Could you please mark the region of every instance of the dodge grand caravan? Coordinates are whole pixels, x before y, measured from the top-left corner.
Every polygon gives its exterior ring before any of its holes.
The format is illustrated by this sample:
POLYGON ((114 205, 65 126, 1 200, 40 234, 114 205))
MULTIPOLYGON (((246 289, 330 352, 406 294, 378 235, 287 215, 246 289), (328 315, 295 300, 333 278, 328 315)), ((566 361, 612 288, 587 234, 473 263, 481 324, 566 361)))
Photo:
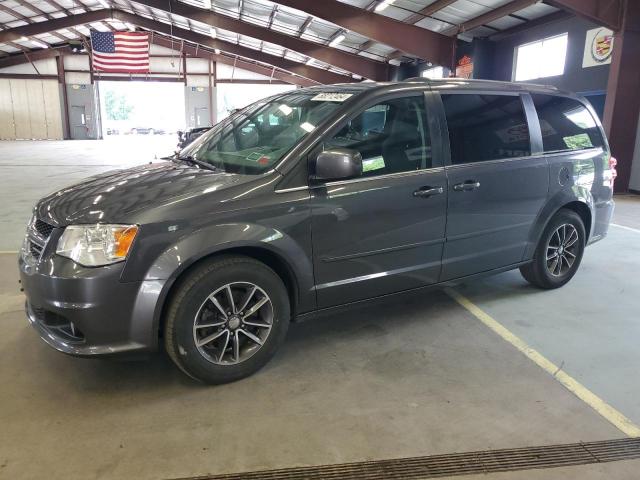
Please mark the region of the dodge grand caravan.
POLYGON ((548 87, 483 81, 417 79, 399 83, 370 83, 314 87, 281 94, 253 104, 218 125, 167 161, 96 176, 41 199, 33 211, 19 261, 28 319, 44 341, 57 350, 77 356, 121 355, 164 348, 179 368, 192 377, 211 384, 232 381, 254 373, 270 359, 284 339, 290 321, 326 309, 377 297, 517 268, 530 283, 544 289, 561 287, 576 274, 586 245, 605 236, 613 209, 612 196, 615 168, 603 130, 591 106, 580 97, 548 87))

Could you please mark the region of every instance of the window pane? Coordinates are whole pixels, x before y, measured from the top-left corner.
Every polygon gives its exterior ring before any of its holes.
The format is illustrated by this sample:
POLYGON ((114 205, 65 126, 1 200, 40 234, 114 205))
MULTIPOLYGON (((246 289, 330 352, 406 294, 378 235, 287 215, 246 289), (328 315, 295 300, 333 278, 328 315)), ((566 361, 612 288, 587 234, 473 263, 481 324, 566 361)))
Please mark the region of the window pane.
POLYGON ((326 149, 337 147, 350 148, 360 152, 363 160, 363 176, 372 176, 428 168, 432 166, 431 150, 426 118, 426 112, 423 97, 418 96, 390 100, 372 106, 350 121, 331 139, 324 144, 326 149))
POLYGON ((551 151, 574 150, 595 147, 602 147, 604 143, 599 129, 596 122, 589 111, 578 101, 564 97, 536 94, 532 94, 532 98, 538 113, 542 134, 544 151, 551 151))
POLYGON ((519 46, 516 52, 516 58, 515 81, 523 81, 533 79, 562 75, 564 71, 568 38, 568 34, 563 34, 535 42, 519 46))
POLYGON ((528 127, 520 96, 468 94, 446 94, 442 96, 448 125, 452 164, 458 164, 524 156, 530 155, 530 141, 528 127))

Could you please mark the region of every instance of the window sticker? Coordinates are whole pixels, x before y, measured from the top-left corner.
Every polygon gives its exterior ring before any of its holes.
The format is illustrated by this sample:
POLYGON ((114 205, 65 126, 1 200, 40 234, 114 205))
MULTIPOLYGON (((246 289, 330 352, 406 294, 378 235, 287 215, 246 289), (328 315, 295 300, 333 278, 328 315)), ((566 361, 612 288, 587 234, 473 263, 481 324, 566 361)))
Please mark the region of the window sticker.
POLYGON ((366 172, 377 170, 385 168, 385 164, 384 160, 382 156, 378 156, 367 159, 362 160, 363 169, 363 173, 366 172))
POLYGON ((354 95, 350 93, 346 93, 324 92, 326 93, 321 93, 315 96, 310 99, 312 101, 318 101, 339 102, 343 102, 354 95))

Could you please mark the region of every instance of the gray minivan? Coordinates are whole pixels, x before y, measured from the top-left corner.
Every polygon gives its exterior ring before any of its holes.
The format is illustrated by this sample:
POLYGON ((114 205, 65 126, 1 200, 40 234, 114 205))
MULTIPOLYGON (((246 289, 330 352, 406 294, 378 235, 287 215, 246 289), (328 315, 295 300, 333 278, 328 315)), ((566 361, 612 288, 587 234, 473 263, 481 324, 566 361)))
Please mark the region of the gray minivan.
POLYGON ((155 351, 162 345, 179 368, 192 377, 208 383, 222 383, 248 376, 268 362, 284 339, 290 321, 354 302, 517 268, 530 283, 545 289, 563 286, 577 271, 586 245, 605 237, 613 209, 612 195, 616 169, 602 128, 591 106, 583 98, 548 87, 487 81, 414 79, 403 82, 346 84, 299 89, 257 102, 220 123, 168 161, 102 174, 43 198, 35 208, 18 262, 28 318, 45 342, 61 352, 88 357, 155 351))

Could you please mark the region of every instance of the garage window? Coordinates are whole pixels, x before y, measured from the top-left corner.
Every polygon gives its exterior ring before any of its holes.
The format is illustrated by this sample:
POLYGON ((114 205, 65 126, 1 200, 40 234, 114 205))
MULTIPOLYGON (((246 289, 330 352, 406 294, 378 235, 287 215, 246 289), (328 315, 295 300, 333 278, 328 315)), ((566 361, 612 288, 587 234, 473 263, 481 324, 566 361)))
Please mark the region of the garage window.
POLYGON ((518 46, 516 50, 515 59, 515 70, 514 81, 521 81, 562 75, 564 71, 568 39, 568 34, 564 34, 547 38, 542 40, 518 46))

